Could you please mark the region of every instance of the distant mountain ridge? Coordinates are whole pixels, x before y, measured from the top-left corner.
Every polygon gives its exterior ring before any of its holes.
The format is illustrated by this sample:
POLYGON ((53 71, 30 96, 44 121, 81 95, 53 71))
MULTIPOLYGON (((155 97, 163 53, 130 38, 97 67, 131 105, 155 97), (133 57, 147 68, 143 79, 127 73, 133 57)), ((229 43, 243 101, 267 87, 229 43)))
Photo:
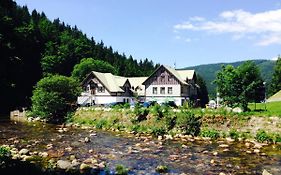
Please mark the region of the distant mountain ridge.
MULTIPOLYGON (((221 70, 222 65, 232 65, 235 67, 236 67, 242 64, 247 61, 240 61, 236 62, 226 63, 206 64, 196 66, 186 67, 182 69, 193 69, 201 76, 202 76, 206 83, 207 89, 208 87, 209 95, 212 97, 214 97, 216 93, 216 85, 212 83, 215 80, 216 74, 219 70, 221 70)), ((271 80, 273 72, 274 64, 275 66, 275 61, 271 60, 249 60, 252 61, 260 68, 261 75, 265 82, 267 82, 267 86, 271 80)))

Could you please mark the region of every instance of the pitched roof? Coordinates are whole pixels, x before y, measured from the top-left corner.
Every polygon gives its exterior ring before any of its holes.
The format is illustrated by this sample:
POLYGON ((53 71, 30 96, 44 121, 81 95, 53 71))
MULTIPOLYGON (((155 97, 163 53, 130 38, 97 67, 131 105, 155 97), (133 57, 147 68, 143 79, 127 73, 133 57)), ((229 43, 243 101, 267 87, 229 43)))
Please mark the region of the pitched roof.
POLYGON ((281 90, 279 91, 268 99, 267 102, 281 101, 281 90))
POLYGON ((180 82, 182 84, 189 84, 185 81, 188 79, 192 79, 195 73, 195 71, 193 70, 177 70, 168 66, 163 65, 159 66, 143 83, 144 85, 145 81, 146 81, 162 67, 163 67, 176 77, 180 82))
MULTIPOLYGON (((141 88, 137 91, 138 95, 143 96, 145 95, 145 86, 141 84, 148 78, 146 77, 129 77, 128 79, 132 87, 134 86, 134 88, 140 87, 138 88, 141 88)), ((134 90, 136 93, 135 89, 134 90)))
POLYGON ((109 90, 107 91, 114 92, 125 92, 120 88, 120 84, 122 84, 121 86, 125 83, 126 79, 123 77, 115 76, 110 73, 104 73, 92 71, 92 72, 101 82, 106 88, 107 89, 109 90))
POLYGON ((179 74, 183 80, 189 79, 193 79, 195 72, 195 70, 176 70, 179 74))
MULTIPOLYGON (((93 71, 90 73, 93 74, 105 87, 109 92, 124 92, 124 90, 120 88, 125 84, 127 80, 129 81, 130 85, 135 87, 135 89, 138 85, 141 89, 138 91, 139 95, 144 95, 144 91, 145 87, 142 84, 142 82, 148 77, 127 77, 117 76, 110 73, 104 73, 93 71)), ((86 80, 88 78, 87 76, 86 80)))

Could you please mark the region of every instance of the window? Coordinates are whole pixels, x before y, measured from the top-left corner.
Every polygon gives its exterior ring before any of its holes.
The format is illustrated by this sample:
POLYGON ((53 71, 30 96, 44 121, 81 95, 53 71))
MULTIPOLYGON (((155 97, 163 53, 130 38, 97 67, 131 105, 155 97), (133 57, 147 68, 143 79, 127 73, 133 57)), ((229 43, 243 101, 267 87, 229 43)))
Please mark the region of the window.
POLYGON ((165 87, 161 87, 160 90, 160 94, 165 94, 165 87))
POLYGON ((172 94, 173 92, 172 87, 168 87, 168 94, 172 94))
POLYGON ((98 87, 98 92, 101 93, 105 92, 105 88, 101 86, 98 87))
POLYGON ((169 75, 168 77, 168 81, 171 82, 173 79, 172 75, 169 75))
POLYGON ((157 94, 157 87, 153 87, 153 94, 157 94))
POLYGON ((165 81, 165 76, 163 75, 161 75, 161 80, 160 78, 161 82, 163 82, 165 81))

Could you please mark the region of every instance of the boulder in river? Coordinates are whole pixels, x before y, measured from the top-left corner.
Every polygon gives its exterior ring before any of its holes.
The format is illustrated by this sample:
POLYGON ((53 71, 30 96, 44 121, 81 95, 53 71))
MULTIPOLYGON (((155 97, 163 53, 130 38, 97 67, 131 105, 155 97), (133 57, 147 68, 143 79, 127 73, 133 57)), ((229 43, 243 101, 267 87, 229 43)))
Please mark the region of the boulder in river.
POLYGON ((49 154, 46 152, 40 152, 38 155, 44 158, 48 157, 49 154))
POLYGON ((89 143, 90 142, 90 138, 86 137, 85 137, 84 141, 85 143, 89 143))
POLYGON ((226 144, 222 144, 217 147, 224 148, 228 148, 230 146, 226 144))
POLYGON ((64 170, 72 168, 72 163, 68 161, 64 160, 58 160, 57 163, 57 167, 61 169, 65 169, 64 170))
POLYGON ((262 175, 272 175, 272 174, 268 172, 268 171, 264 169, 262 173, 262 175))
POLYGON ((25 149, 21 149, 19 152, 20 155, 27 155, 29 152, 29 150, 24 148, 25 149))
POLYGON ((83 163, 80 165, 80 170, 84 171, 87 170, 91 169, 91 166, 87 164, 83 163))

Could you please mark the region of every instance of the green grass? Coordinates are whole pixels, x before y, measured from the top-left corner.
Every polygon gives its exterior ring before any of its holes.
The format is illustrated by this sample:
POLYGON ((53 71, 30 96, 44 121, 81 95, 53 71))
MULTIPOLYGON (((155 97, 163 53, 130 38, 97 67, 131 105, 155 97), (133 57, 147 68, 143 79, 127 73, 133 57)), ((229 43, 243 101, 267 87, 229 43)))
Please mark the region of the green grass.
POLYGON ((268 103, 256 103, 256 112, 255 109, 255 104, 253 103, 249 104, 249 106, 248 106, 251 110, 254 116, 256 113, 256 115, 269 116, 277 116, 281 117, 281 102, 270 102, 268 103))

